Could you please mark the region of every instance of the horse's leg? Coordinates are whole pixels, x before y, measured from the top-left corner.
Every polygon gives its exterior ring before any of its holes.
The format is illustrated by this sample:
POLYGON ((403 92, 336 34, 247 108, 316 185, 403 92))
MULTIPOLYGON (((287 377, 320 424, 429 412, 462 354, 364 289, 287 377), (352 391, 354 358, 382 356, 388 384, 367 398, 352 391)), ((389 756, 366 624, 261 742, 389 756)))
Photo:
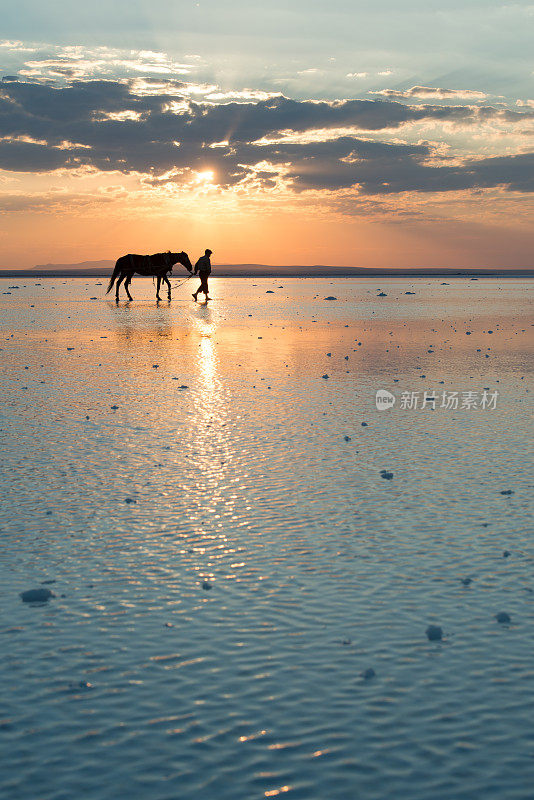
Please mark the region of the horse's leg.
POLYGON ((133 300, 133 299, 130 293, 129 288, 132 279, 132 275, 129 274, 126 279, 124 286, 126 292, 128 297, 128 300, 133 300))
POLYGON ((168 299, 170 302, 171 298, 171 285, 167 276, 166 276, 162 279, 166 282, 168 290, 168 299))
POLYGON ((119 299, 119 287, 125 276, 122 272, 116 282, 116 300, 118 303, 119 299))
POLYGON ((162 299, 161 298, 159 294, 159 292, 161 284, 161 277, 159 276, 157 276, 157 283, 156 294, 156 298, 158 301, 162 299))

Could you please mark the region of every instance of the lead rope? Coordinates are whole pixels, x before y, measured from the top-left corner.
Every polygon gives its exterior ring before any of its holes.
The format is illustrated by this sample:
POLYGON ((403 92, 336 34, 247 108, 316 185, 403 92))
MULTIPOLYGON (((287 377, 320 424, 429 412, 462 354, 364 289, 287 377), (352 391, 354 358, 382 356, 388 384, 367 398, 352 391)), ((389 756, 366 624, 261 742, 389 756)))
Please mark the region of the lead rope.
POLYGON ((177 289, 178 288, 184 284, 194 276, 194 273, 192 273, 189 275, 183 280, 179 283, 172 286, 173 289, 177 289))

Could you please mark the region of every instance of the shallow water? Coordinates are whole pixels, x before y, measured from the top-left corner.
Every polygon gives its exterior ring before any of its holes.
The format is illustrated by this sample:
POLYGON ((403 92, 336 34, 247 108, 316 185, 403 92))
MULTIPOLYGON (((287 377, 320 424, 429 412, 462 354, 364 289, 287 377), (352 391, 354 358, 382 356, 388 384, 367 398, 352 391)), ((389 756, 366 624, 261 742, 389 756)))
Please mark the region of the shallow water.
POLYGON ((534 591, 530 462, 532 363, 531 284, 516 280, 378 279, 284 279, 212 279, 212 305, 193 304, 189 282, 177 288, 172 303, 155 304, 151 282, 135 279, 132 304, 110 302, 104 279, 0 281, 2 388, 0 439, 4 463, 0 517, 3 619, 0 628, 0 794, 12 800, 83 800, 223 798, 245 800, 281 795, 306 800, 530 799, 534 780, 534 631, 534 591), (44 605, 23 603, 18 593, 44 584, 57 595, 44 605), (376 389, 394 392, 397 404, 387 411, 375 409, 376 389), (430 623, 443 627, 443 641, 429 642, 424 632, 430 623), (459 408, 441 408, 443 393, 459 392, 459 408), (402 392, 419 392, 417 409, 403 408, 402 392), (474 392, 478 408, 462 407, 465 392, 474 392), (484 389, 487 401, 495 391, 496 408, 480 408, 484 389), (493 615, 507 611, 512 622, 500 625, 493 615), (421 407, 425 391, 437 401, 421 407))

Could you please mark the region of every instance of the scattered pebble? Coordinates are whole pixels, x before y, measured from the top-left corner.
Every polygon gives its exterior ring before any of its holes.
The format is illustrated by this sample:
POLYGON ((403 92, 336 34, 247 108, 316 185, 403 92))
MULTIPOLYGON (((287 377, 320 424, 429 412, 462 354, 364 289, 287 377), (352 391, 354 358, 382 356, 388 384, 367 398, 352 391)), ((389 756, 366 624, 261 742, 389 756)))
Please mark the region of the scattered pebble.
POLYGON ((47 602, 51 598, 56 596, 52 591, 46 588, 37 588, 35 589, 27 590, 19 594, 23 602, 27 602, 31 603, 36 602, 47 602))
POLYGON ((69 688, 72 690, 76 690, 80 689, 88 691, 93 689, 94 685, 86 681, 80 681, 77 683, 73 683, 69 684, 69 688))
POLYGON ((442 627, 435 625, 429 625, 426 630, 426 634, 429 641, 437 641, 442 640, 443 634, 442 627))

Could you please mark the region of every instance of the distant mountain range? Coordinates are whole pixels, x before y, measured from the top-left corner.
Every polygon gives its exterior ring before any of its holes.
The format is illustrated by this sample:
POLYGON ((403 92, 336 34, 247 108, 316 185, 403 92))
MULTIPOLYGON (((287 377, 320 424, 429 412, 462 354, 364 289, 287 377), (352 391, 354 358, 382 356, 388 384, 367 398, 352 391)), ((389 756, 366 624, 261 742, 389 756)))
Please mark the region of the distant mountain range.
MULTIPOLYGON (((495 269, 473 268, 373 268, 319 265, 297 265, 277 266, 258 264, 222 264, 213 266, 214 276, 227 277, 308 277, 359 277, 383 275, 404 277, 417 276, 441 276, 534 277, 534 269, 530 268, 495 269)), ((29 269, 0 269, 0 277, 108 277, 116 263, 111 260, 96 260, 73 263, 56 263, 38 264, 29 269)), ((176 277, 186 271, 178 264, 173 272, 176 277)))
POLYGON ((73 270, 75 271, 91 269, 92 270, 96 269, 109 271, 114 265, 116 261, 108 260, 97 260, 93 261, 87 261, 75 263, 59 263, 37 264, 32 270, 53 271, 68 271, 73 270))

